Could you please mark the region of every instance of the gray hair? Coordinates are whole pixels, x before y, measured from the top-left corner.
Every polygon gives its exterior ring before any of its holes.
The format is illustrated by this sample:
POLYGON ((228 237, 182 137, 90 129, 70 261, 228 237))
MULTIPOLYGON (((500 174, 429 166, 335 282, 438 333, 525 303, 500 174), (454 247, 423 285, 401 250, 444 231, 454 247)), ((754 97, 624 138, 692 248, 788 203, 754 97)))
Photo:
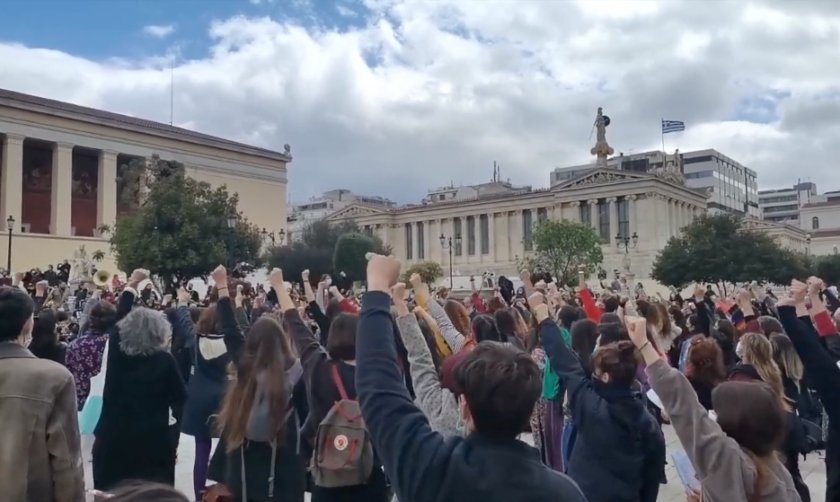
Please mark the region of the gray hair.
POLYGON ((172 334, 172 328, 164 313, 143 307, 135 307, 130 313, 117 323, 120 337, 120 350, 128 356, 135 356, 140 355, 147 356, 159 351, 165 350, 172 334))

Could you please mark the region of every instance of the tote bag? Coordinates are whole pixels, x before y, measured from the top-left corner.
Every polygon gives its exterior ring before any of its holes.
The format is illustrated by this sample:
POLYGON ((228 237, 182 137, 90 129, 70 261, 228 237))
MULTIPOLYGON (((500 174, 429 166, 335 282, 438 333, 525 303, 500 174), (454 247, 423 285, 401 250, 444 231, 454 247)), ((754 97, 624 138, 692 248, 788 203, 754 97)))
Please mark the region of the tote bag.
POLYGON ((81 435, 92 435, 101 415, 103 399, 103 395, 107 365, 110 340, 107 340, 105 346, 102 358, 102 363, 99 374, 91 378, 90 392, 81 412, 80 410, 78 419, 81 435))

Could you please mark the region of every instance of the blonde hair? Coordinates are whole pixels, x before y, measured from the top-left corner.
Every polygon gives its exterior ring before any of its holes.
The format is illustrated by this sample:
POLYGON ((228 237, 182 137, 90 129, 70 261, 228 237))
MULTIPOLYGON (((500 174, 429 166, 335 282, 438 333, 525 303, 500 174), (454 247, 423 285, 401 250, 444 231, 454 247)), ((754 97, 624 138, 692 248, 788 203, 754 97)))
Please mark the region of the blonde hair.
POLYGON ((770 336, 770 340, 773 350, 774 359, 787 376, 798 384, 802 379, 804 375, 804 366, 793 346, 791 341, 786 335, 775 333, 770 336))
POLYGON ((781 399, 785 398, 780 368, 774 360, 772 345, 768 338, 762 334, 754 333, 746 333, 740 338, 739 342, 742 347, 742 362, 753 366, 763 381, 768 384, 781 399))

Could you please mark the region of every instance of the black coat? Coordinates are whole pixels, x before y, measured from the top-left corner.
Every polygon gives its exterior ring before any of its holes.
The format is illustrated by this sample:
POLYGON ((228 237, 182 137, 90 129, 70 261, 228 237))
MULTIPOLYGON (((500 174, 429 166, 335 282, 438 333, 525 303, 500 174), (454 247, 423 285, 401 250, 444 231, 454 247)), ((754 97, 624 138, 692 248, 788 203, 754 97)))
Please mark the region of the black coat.
POLYGON ((664 470, 665 458, 665 446, 664 437, 656 420, 647 410, 642 396, 630 389, 607 384, 587 377, 576 356, 566 345, 556 324, 550 318, 539 325, 539 334, 553 371, 566 380, 572 419, 578 429, 567 472, 578 484, 589 502, 655 502, 664 470))
POLYGON ((427 418, 412 400, 399 368, 390 307, 390 296, 382 292, 367 292, 365 296, 358 326, 356 384, 364 417, 375 447, 400 500, 415 502, 502 502, 517 501, 540 502, 585 502, 582 493, 569 477, 551 470, 541 462, 537 450, 514 438, 498 440, 475 433, 467 437, 444 437, 431 429, 427 418))
MULTIPOLYGON (((173 356, 167 350, 157 350, 149 355, 128 356, 120 348, 121 334, 119 328, 114 327, 109 334, 110 341, 101 415, 96 427, 93 451, 93 473, 95 489, 107 490, 128 479, 137 479, 174 484, 175 449, 169 433, 170 409, 178 409, 186 398, 185 388, 173 356)), ((132 309, 135 297, 132 292, 126 291, 120 296, 117 312, 117 319, 124 319, 132 309)))

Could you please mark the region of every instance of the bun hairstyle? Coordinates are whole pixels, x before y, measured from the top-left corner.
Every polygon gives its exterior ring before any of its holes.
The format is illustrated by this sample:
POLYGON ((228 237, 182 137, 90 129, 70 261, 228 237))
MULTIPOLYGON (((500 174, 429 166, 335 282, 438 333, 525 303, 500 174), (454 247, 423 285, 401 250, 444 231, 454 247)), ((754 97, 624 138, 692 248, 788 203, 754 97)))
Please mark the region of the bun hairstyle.
POLYGON ((637 369, 640 359, 637 349, 631 341, 627 340, 617 342, 608 344, 600 347, 593 356, 592 361, 593 370, 597 373, 604 374, 609 374, 611 383, 615 385, 629 388, 635 380, 637 369))

